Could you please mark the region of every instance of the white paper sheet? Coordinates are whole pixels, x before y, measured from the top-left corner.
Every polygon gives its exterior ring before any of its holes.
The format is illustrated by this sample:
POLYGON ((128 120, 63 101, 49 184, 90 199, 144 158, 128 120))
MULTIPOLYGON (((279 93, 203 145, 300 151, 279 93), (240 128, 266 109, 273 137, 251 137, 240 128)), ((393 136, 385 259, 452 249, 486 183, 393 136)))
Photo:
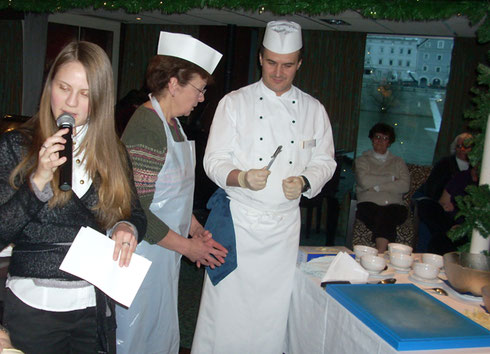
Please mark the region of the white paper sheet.
POLYGON ((151 261, 139 255, 133 253, 129 267, 120 267, 118 261, 113 261, 114 242, 113 240, 93 229, 88 227, 83 227, 77 235, 62 263, 60 269, 79 277, 93 284, 113 299, 125 306, 130 306, 150 267, 151 261))

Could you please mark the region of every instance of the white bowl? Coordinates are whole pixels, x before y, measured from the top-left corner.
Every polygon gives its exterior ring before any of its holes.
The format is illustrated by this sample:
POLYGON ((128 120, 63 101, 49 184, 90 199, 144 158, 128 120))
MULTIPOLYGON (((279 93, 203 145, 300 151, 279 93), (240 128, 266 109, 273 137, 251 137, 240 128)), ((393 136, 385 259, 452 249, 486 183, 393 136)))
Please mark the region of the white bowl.
POLYGON ((371 273, 378 273, 382 271, 385 267, 386 265, 386 261, 384 257, 382 257, 370 254, 366 254, 361 257, 361 261, 360 262, 363 267, 371 273))
POLYGON ((439 268, 432 264, 417 262, 413 265, 414 274, 419 277, 421 278, 430 280, 435 279, 439 272, 439 268))
POLYGON ((399 253, 395 252, 395 253, 390 252, 390 263, 395 267, 406 269, 410 268, 414 260, 412 255, 407 254, 403 253, 399 253))
POLYGON ((435 266, 440 269, 441 268, 442 268, 444 264, 443 259, 444 258, 440 255, 428 253, 424 253, 422 256, 422 262, 425 263, 431 264, 435 266))
POLYGON ((356 257, 356 260, 360 262, 361 257, 366 254, 376 255, 378 254, 378 250, 375 248, 363 245, 356 245, 352 248, 354 248, 354 252, 356 257))
POLYGON ((411 256, 413 248, 407 245, 406 245, 399 243, 388 243, 388 249, 390 254, 393 253, 403 253, 411 256))

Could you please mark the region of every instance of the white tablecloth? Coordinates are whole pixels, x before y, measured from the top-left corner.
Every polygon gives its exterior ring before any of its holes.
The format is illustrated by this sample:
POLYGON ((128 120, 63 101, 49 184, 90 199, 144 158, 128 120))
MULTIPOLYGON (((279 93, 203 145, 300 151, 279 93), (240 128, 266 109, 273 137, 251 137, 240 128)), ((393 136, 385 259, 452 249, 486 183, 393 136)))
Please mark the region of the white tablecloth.
MULTIPOLYGON (((295 276, 295 282, 288 321, 288 330, 285 345, 285 354, 292 354, 341 353, 356 354, 363 353, 372 354, 399 353, 394 348, 374 332, 326 292, 320 285, 320 280, 313 278, 297 269, 295 276)), ((462 313, 466 310, 475 311, 483 311, 479 303, 461 301, 449 296, 434 295, 434 297, 462 313)), ((435 350, 429 351, 404 351, 401 353, 456 353, 460 354, 479 353, 490 353, 490 347, 485 348, 471 348, 435 350)), ((396 274, 399 283, 409 283, 408 274, 396 274)), ((427 286, 419 286, 423 289, 427 286)))

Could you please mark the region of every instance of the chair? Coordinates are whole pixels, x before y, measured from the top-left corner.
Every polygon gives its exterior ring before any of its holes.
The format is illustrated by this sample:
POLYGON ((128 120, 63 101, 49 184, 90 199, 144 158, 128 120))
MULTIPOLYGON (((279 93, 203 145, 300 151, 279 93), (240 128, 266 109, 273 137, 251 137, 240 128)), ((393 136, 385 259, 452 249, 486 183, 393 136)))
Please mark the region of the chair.
POLYGON ((313 210, 316 209, 316 233, 320 232, 323 204, 325 198, 327 205, 326 243, 326 245, 334 245, 335 235, 337 226, 339 213, 339 203, 336 197, 340 180, 341 168, 344 155, 343 151, 338 151, 336 154, 335 159, 337 163, 336 169, 331 179, 327 182, 318 195, 310 199, 302 196, 300 202, 300 208, 306 208, 305 234, 305 238, 309 238, 310 233, 313 220, 313 210))
MULTIPOLYGON (((428 177, 432 168, 431 166, 424 166, 413 164, 407 164, 410 174, 411 179, 409 192, 404 195, 404 200, 409 210, 407 220, 402 224, 397 227, 397 233, 396 242, 406 244, 415 247, 418 238, 417 231, 418 220, 416 215, 415 205, 413 204, 411 199, 413 194, 423 183, 428 177)), ((354 245, 360 244, 375 247, 375 243, 371 241, 372 232, 365 226, 363 222, 356 218, 356 210, 357 200, 352 196, 349 216, 348 231, 346 242, 346 246, 350 248, 354 245)))

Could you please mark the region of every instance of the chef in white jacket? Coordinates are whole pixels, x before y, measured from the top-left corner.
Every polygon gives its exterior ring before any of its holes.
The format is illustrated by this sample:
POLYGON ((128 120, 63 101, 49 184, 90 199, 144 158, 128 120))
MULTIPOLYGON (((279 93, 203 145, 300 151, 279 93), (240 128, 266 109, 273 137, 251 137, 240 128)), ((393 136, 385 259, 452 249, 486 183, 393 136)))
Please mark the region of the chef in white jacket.
POLYGON ((273 21, 267 25, 259 58, 262 69, 262 80, 228 94, 219 103, 211 128, 204 159, 206 175, 227 193, 236 239, 237 268, 214 286, 206 274, 198 321, 191 353, 263 353, 282 353, 300 235, 300 212, 299 203, 301 195, 311 198, 318 194, 335 171, 334 148, 331 126, 326 111, 320 102, 292 85, 296 72, 301 66, 302 45, 301 28, 297 23, 286 21, 273 21), (268 170, 271 157, 280 145, 281 150, 268 170))

